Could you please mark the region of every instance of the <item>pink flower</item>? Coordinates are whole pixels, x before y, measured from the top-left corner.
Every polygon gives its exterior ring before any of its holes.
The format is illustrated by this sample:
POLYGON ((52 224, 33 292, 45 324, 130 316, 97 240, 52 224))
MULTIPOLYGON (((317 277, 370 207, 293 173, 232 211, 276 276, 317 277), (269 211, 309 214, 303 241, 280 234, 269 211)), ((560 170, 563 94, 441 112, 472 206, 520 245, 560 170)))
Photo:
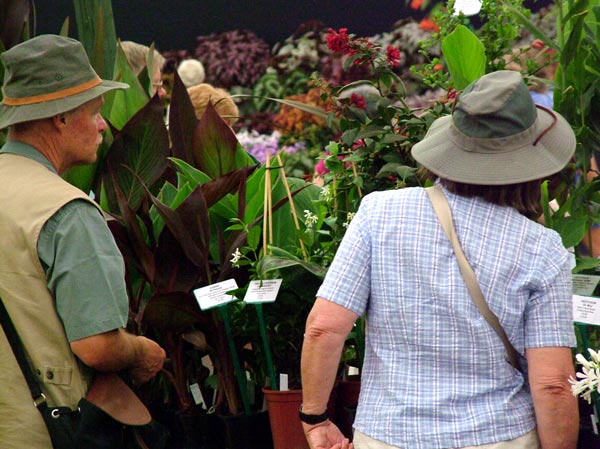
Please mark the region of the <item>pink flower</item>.
POLYGON ((401 57, 401 54, 399 49, 388 45, 387 48, 386 53, 389 64, 393 67, 397 67, 399 65, 401 57))
POLYGON ((330 172, 329 171, 326 167, 325 169, 325 161, 324 159, 320 159, 315 166, 315 170, 316 174, 321 176, 326 174, 330 172))
POLYGON ((347 28, 340 28, 338 32, 331 28, 330 28, 326 36, 327 46, 331 50, 335 53, 339 53, 346 54, 349 50, 349 46, 350 38, 347 34, 347 28))
POLYGON ((365 110, 366 108, 366 103, 363 95, 359 95, 355 93, 352 93, 350 97, 350 105, 365 110))

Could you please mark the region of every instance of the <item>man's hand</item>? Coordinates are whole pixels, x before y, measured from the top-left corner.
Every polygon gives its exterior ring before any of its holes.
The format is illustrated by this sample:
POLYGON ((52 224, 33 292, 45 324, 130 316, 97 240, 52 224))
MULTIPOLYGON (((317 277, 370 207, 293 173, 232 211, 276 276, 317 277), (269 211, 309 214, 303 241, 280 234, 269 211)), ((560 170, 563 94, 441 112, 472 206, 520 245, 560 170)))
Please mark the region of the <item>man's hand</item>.
POLYGON ((162 369, 166 355, 164 350, 155 342, 145 337, 141 336, 137 337, 141 350, 141 355, 140 355, 137 363, 129 369, 134 384, 142 384, 148 381, 152 378, 162 369))
POLYGON ((311 449, 353 449, 353 445, 342 433, 336 425, 329 420, 326 421, 315 425, 309 425, 305 423, 302 423, 306 437, 311 449))

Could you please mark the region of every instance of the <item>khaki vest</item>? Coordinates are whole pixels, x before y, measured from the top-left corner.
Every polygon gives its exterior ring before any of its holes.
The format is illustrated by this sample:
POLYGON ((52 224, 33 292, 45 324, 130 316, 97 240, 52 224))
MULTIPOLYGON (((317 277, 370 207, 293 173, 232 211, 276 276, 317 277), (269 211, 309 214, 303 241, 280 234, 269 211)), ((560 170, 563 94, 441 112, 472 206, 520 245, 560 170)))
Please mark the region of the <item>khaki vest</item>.
MULTIPOLYGON (((71 351, 60 319, 56 311, 55 302, 47 288, 46 277, 37 254, 37 243, 40 232, 46 221, 66 203, 79 198, 87 200, 94 204, 82 191, 74 187, 36 161, 13 154, 0 154, 0 270, 0 295, 25 347, 28 357, 49 404, 76 408, 78 401, 87 393, 89 374, 71 351)), ((3 331, 0 328, 0 449, 52 449, 46 428, 39 412, 34 406, 29 389, 3 331)))

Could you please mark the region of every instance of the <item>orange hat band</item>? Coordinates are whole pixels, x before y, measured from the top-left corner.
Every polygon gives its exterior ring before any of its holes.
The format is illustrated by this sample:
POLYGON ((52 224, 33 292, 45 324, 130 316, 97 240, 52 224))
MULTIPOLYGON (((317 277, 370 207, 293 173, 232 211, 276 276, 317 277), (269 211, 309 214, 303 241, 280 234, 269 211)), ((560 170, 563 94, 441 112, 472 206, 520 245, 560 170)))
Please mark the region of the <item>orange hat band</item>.
POLYGON ((2 101, 3 104, 9 106, 19 106, 55 100, 74 95, 88 90, 101 84, 102 80, 98 77, 93 79, 80 85, 47 94, 18 98, 14 98, 4 97, 2 101))

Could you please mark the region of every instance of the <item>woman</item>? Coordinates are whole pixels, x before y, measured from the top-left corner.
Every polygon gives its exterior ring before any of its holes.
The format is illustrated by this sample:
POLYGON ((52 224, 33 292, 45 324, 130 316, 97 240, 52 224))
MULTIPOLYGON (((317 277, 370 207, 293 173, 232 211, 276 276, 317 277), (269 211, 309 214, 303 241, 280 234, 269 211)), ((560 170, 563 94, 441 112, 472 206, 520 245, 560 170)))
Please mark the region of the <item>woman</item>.
POLYGON ((575 345, 571 305, 571 260, 557 233, 533 221, 540 211, 540 182, 566 167, 575 150, 575 137, 568 123, 555 112, 534 105, 519 72, 499 71, 484 76, 467 87, 459 98, 452 115, 435 120, 423 141, 413 147, 412 156, 436 178, 448 201, 460 244, 476 275, 483 295, 521 358, 522 371, 510 366, 502 340, 479 312, 463 281, 450 241, 446 237, 424 189, 416 188, 374 193, 365 197, 343 240, 307 320, 302 360, 303 404, 300 415, 311 448, 397 448, 408 449, 480 448, 575 449, 578 427, 577 404, 567 380, 574 373, 570 347, 575 345), (353 443, 348 442, 324 412, 346 336, 357 317, 366 314, 366 349, 353 443))

